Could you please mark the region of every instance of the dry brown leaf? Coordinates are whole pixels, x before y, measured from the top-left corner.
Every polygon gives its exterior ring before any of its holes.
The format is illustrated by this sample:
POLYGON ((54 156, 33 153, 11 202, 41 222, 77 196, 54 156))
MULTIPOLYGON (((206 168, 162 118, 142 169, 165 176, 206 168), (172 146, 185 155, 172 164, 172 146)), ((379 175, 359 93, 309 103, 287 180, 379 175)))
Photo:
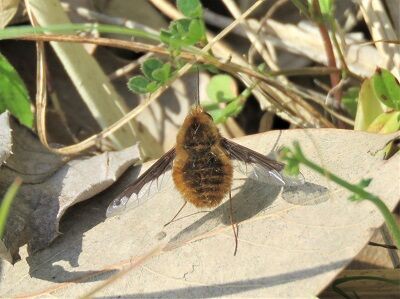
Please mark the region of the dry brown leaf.
MULTIPOLYGON (((5 124, 0 131, 0 145, 8 139, 2 138, 3 134, 12 131, 12 155, 5 161, 5 165, 0 170, 0 199, 16 176, 22 177, 24 184, 20 189, 14 201, 7 223, 0 256, 12 263, 19 259, 19 247, 27 243, 29 252, 32 253, 49 245, 59 234, 58 228, 60 219, 67 209, 78 202, 88 199, 110 186, 127 168, 139 159, 137 145, 118 152, 112 152, 92 157, 81 157, 66 162, 64 158, 47 150, 28 129, 19 125, 11 117, 8 122, 2 115, 0 122, 5 124)), ((0 149, 6 150, 6 147, 0 149)))
MULTIPOLYGON (((75 297, 85 294, 120 269, 124 268, 157 246, 169 243, 167 248, 140 268, 117 280, 95 296, 113 296, 122 295, 133 298, 176 297, 214 297, 218 296, 253 297, 312 297, 322 291, 365 245, 376 228, 382 225, 383 219, 378 210, 369 202, 354 203, 347 200, 349 193, 308 169, 302 168, 307 184, 301 188, 296 201, 293 188, 291 196, 287 197, 287 190, 246 180, 240 180, 235 176, 233 191, 234 218, 241 221, 239 228, 239 246, 237 255, 233 257, 234 243, 232 230, 229 221, 229 203, 225 202, 211 212, 192 213, 199 211, 192 207, 185 208, 179 220, 164 228, 164 224, 176 213, 183 201, 173 185, 167 184, 162 191, 139 207, 121 215, 104 221, 104 210, 117 193, 116 189, 107 191, 70 216, 61 229, 66 233, 51 246, 12 267, 4 264, 0 295, 5 296, 40 296, 75 297), (327 201, 319 198, 328 196, 327 201), (306 202, 310 205, 299 204, 306 202)), ((398 202, 400 174, 399 168, 400 156, 396 156, 385 162, 377 152, 395 135, 376 135, 362 132, 328 129, 278 131, 246 137, 237 141, 264 154, 270 151, 276 146, 291 145, 294 140, 298 140, 307 156, 352 183, 358 183, 361 178, 374 178, 368 190, 380 196, 392 210, 398 202)), ((137 175, 137 170, 124 180, 132 181, 137 175)))
POLYGON ((0 27, 1 29, 6 27, 7 25, 12 19, 16 13, 18 9, 18 7, 20 0, 0 0, 0 27))

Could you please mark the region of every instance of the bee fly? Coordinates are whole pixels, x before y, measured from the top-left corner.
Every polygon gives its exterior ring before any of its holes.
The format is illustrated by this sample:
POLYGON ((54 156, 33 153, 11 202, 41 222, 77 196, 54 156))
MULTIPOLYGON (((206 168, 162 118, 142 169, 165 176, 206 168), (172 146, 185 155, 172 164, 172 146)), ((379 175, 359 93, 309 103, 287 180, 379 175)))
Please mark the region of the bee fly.
MULTIPOLYGON (((264 177, 268 176, 280 185, 285 185, 285 181, 280 172, 283 168, 284 164, 269 158, 255 151, 222 137, 211 116, 199 105, 197 96, 197 103, 191 110, 178 132, 175 147, 171 149, 158 160, 133 183, 124 190, 110 205, 107 210, 107 216, 111 216, 120 210, 124 210, 129 200, 137 206, 144 193, 144 186, 150 183, 172 167, 172 176, 175 185, 185 201, 183 205, 175 216, 169 223, 173 221, 188 202, 199 208, 211 208, 217 206, 230 191, 232 186, 233 170, 232 159, 256 166, 264 172, 264 177)), ((232 205, 231 207, 231 220, 235 236, 235 254, 237 246, 237 234, 232 217, 232 205)))

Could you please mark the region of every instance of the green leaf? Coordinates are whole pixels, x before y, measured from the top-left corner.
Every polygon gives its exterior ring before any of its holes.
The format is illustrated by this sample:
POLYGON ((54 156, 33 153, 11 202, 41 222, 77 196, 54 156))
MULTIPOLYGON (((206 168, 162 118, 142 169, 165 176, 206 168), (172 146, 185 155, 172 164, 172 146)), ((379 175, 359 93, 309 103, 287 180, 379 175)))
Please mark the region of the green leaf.
POLYGON ((365 178, 367 179, 363 179, 359 182, 358 186, 362 187, 360 188, 365 188, 369 186, 372 181, 372 178, 365 178))
POLYGON ((210 81, 207 86, 207 94, 210 99, 216 102, 228 102, 234 99, 237 95, 237 88, 235 80, 231 76, 224 74, 220 74, 212 77, 210 81))
POLYGON ((288 163, 285 165, 284 172, 286 175, 295 177, 299 175, 300 173, 300 165, 297 161, 296 163, 292 162, 293 163, 288 163))
POLYGON ((127 84, 128 88, 135 93, 142 94, 144 94, 148 92, 147 89, 147 85, 149 84, 150 80, 143 76, 139 75, 131 78, 130 79, 127 84))
POLYGON ((400 110, 400 85, 396 78, 387 70, 378 68, 375 73, 372 77, 372 84, 373 90, 376 96, 382 103, 391 108, 398 110, 400 110))
MULTIPOLYGON (((307 15, 315 21, 319 23, 322 22, 327 21, 328 19, 333 17, 334 13, 334 7, 333 5, 334 1, 330 0, 318 0, 318 2, 321 14, 320 14, 315 11, 315 7, 313 4, 313 0, 308 0, 307 3, 308 9, 307 13, 304 14, 307 15), (322 15, 322 18, 319 16, 322 15)), ((292 1, 297 2, 296 6, 303 12, 304 8, 305 10, 304 4, 300 4, 301 1, 297 1, 292 0, 292 1)))
POLYGON ((16 71, 13 67, 4 56, 0 54, 0 114, 6 110, 7 110, 14 116, 24 125, 32 129, 34 118, 33 113, 31 109, 31 103, 29 97, 28 92, 22 80, 16 71))
POLYGON ((186 35, 189 30, 189 26, 191 21, 192 20, 184 18, 186 19, 180 19, 175 21, 171 23, 171 31, 173 35, 177 37, 181 37, 182 40, 186 35))
POLYGON ((152 93, 156 91, 159 88, 160 84, 158 82, 154 81, 153 81, 149 83, 148 84, 146 87, 146 89, 148 93, 152 93))
POLYGON ((186 38, 189 32, 190 23, 193 20, 185 18, 184 19, 180 19, 175 21, 171 23, 171 32, 176 39, 180 39, 182 41, 186 38))
POLYGON ((399 130, 400 130, 400 111, 389 111, 391 112, 387 112, 383 113, 374 119, 370 125, 367 130, 369 132, 379 133, 384 134, 393 133, 399 130))
MULTIPOLYGON (((363 179, 356 185, 359 187, 363 188, 363 189, 369 186, 372 181, 372 178, 366 178, 368 179, 363 179)), ((358 201, 364 199, 359 194, 355 194, 355 193, 350 196, 347 198, 351 201, 358 201)))
POLYGON ((166 63, 160 68, 153 71, 152 76, 155 80, 159 82, 164 83, 170 78, 171 72, 171 65, 170 63, 166 63))
POLYGON ((180 39, 180 37, 178 37, 178 38, 169 31, 163 30, 161 30, 160 36, 160 40, 169 47, 170 50, 175 50, 179 49, 184 45, 180 39))
POLYGON ((183 15, 189 18, 201 18, 203 13, 202 8, 202 6, 199 0, 177 0, 177 6, 180 11, 181 11, 183 15))
POLYGON ((189 19, 187 18, 183 18, 170 23, 168 31, 164 30, 161 31, 160 36, 161 41, 168 45, 170 50, 176 50, 186 46, 194 45, 194 44, 205 39, 205 29, 204 22, 198 18, 189 19))
POLYGON ((147 78, 151 80, 155 80, 155 78, 153 76, 153 72, 158 69, 162 67, 164 63, 161 60, 153 58, 150 58, 143 62, 142 66, 141 67, 143 73, 147 78))
MULTIPOLYGON (((165 43, 170 49, 171 50, 175 50, 179 49, 184 46, 185 46, 185 42, 183 40, 183 35, 185 24, 185 20, 180 23, 178 21, 174 21, 170 23, 168 31, 164 30, 161 31, 160 37, 161 41, 165 43)), ((187 24, 187 29, 188 29, 190 21, 187 24)))
POLYGON ((383 113, 385 109, 385 105, 380 102, 375 95, 372 88, 371 79, 367 79, 362 83, 359 95, 357 109, 357 113, 356 113, 354 129, 357 130, 366 130, 375 118, 379 115, 383 113))
POLYGON ((201 40, 202 40, 205 35, 205 28, 203 22, 199 19, 192 19, 190 23, 188 32, 187 37, 188 42, 192 45, 195 44, 201 40))
POLYGON ((360 89, 359 87, 352 87, 348 89, 343 96, 342 101, 342 106, 343 104, 345 110, 354 118, 355 118, 357 110, 357 102, 360 89))
POLYGON ((171 28, 172 38, 181 42, 181 46, 186 46, 193 45, 202 40, 205 35, 205 30, 203 22, 198 19, 181 19, 176 21, 171 28))
POLYGON ((319 0, 319 4, 322 15, 326 16, 327 15, 333 15, 333 1, 331 0, 319 0))
POLYGON ((349 196, 348 199, 350 201, 354 201, 352 202, 358 201, 363 199, 357 194, 353 194, 349 196))
MULTIPOLYGON (((1 97, 0 97, 0 114, 4 112, 6 109, 5 101, 2 101, 1 98, 1 97)), ((1 96, 1 91, 0 90, 0 95, 1 96)))
POLYGON ((169 45, 171 42, 172 35, 168 30, 162 29, 160 32, 160 38, 161 42, 162 42, 167 45, 169 45))
POLYGON ((284 173, 290 176, 295 176, 299 175, 300 171, 300 160, 296 158, 294 151, 287 147, 283 147, 279 152, 279 159, 285 163, 284 173))

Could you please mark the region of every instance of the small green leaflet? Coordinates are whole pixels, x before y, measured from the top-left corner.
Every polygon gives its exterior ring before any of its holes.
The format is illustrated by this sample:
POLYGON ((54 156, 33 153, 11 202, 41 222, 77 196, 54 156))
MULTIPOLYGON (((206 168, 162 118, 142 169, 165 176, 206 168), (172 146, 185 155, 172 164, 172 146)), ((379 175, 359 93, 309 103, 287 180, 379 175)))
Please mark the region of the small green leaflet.
POLYGON ((391 108, 398 110, 400 110, 400 85, 397 79, 387 70, 378 68, 375 73, 372 77, 372 84, 373 90, 376 96, 382 103, 391 108))
POLYGON ((0 114, 7 110, 14 116, 24 125, 32 129, 34 118, 33 113, 31 109, 31 104, 28 93, 24 83, 14 68, 2 54, 0 54, 0 114))

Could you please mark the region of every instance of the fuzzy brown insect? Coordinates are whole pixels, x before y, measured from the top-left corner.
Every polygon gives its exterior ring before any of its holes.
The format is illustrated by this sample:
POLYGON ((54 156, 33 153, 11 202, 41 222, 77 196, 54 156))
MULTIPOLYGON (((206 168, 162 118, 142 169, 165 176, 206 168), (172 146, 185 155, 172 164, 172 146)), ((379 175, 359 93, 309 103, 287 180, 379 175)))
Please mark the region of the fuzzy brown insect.
POLYGON ((192 109, 178 132, 176 147, 172 148, 159 159, 132 184, 127 187, 110 205, 107 210, 107 217, 110 217, 126 209, 129 203, 130 208, 135 207, 142 203, 147 193, 144 187, 148 186, 172 166, 174 183, 186 202, 190 202, 197 207, 213 207, 219 204, 231 188, 233 171, 232 160, 237 160, 250 165, 255 165, 279 184, 284 186, 285 182, 280 172, 283 168, 284 164, 267 157, 246 147, 240 145, 221 136, 210 115, 203 111, 200 106, 196 104, 192 109))
POLYGON ((195 106, 185 120, 177 135, 176 152, 176 157, 173 165, 172 172, 173 179, 177 189, 182 195, 184 199, 197 207, 214 207, 220 203, 224 197, 230 190, 232 184, 233 168, 231 160, 228 154, 221 145, 222 138, 210 115, 204 112, 200 106, 195 106))

